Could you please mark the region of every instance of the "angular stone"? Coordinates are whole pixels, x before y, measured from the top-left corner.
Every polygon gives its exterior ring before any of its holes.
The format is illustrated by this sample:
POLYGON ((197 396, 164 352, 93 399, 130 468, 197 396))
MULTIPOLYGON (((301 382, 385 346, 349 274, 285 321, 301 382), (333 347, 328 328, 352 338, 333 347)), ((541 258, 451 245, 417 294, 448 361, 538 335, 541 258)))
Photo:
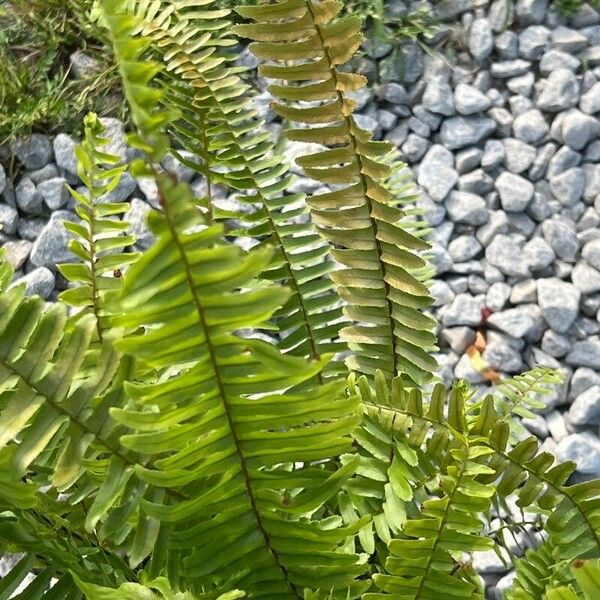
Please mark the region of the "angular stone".
POLYGON ((16 209, 4 203, 0 203, 0 232, 9 235, 13 235, 17 231, 17 227, 19 220, 19 215, 16 209))
POLYGON ((131 232, 136 238, 136 246, 144 250, 150 247, 155 239, 154 235, 150 230, 147 223, 147 216, 152 210, 151 206, 145 202, 137 198, 130 199, 130 208, 124 215, 123 220, 129 223, 131 232))
POLYGON ((573 72, 577 71, 581 64, 580 60, 573 56, 555 49, 550 49, 543 55, 538 65, 541 74, 547 76, 557 69, 566 69, 573 72))
POLYGON ((509 90, 515 94, 519 94, 528 97, 531 95, 535 81, 535 77, 533 73, 530 72, 507 80, 506 85, 509 90))
POLYGON ((90 77, 99 71, 101 67, 99 61, 93 57, 80 50, 77 50, 70 55, 70 72, 74 77, 76 79, 80 79, 90 77))
POLYGON ((535 323, 531 310, 526 307, 519 307, 494 313, 487 319, 490 326, 510 336, 518 339, 523 337, 531 330, 535 323))
POLYGON ((464 326, 460 326, 458 327, 446 328, 442 330, 440 337, 454 352, 460 355, 464 353, 467 348, 475 342, 475 332, 472 328, 464 326))
POLYGON ((531 68, 531 62, 521 59, 512 60, 499 62, 492 64, 491 71, 492 76, 499 79, 507 79, 522 75, 528 72, 531 68))
POLYGON ((448 252, 454 263, 458 263, 465 262, 475 257, 482 250, 482 246, 473 235, 467 234, 460 236, 451 241, 448 247, 448 252))
POLYGON ((17 240, 15 241, 7 241, 2 247, 5 253, 6 261, 12 266, 14 270, 20 269, 26 261, 30 253, 32 246, 32 242, 25 240, 17 240))
POLYGON ((461 151, 456 154, 455 159, 456 170, 457 170, 459 174, 464 174, 477 168, 480 164, 483 152, 479 148, 471 147, 461 151))
POLYGON ((600 340, 593 338, 582 341, 579 341, 574 343, 572 348, 565 359, 568 364, 573 366, 588 367, 592 369, 600 369, 600 340))
POLYGON ((456 88, 454 96, 454 103, 457 112, 463 115, 469 115, 485 111, 491 106, 491 102, 487 96, 474 87, 463 83, 461 83, 456 88))
POLYGON ((582 433, 577 433, 569 435, 561 440, 556 446, 555 453, 558 459, 562 461, 572 460, 576 463, 578 472, 587 475, 595 477, 600 476, 600 439, 592 433, 587 431, 582 433))
POLYGON ((556 152, 556 144, 549 142, 539 149, 530 169, 528 175, 529 181, 536 182, 543 178, 547 171, 550 161, 556 152))
POLYGON ((55 159, 58 166, 73 175, 77 175, 77 159, 75 153, 75 148, 77 144, 73 138, 66 134, 60 133, 55 138, 53 144, 55 159))
POLYGON ((522 256, 521 247, 509 236, 497 234, 486 249, 485 254, 488 263, 500 269, 505 275, 523 278, 529 274, 529 269, 522 256))
POLYGON ((600 239, 596 239, 589 242, 585 244, 582 250, 582 256, 588 264, 597 269, 600 270, 600 239))
POLYGON ((44 267, 38 267, 19 279, 15 281, 15 284, 25 284, 26 294, 30 296, 37 295, 44 299, 48 299, 54 289, 55 283, 55 276, 50 270, 44 267))
POLYGON ((380 98, 393 104, 409 105, 409 99, 405 87, 398 83, 390 82, 380 86, 377 91, 380 98))
POLYGON ((579 242, 574 225, 569 219, 555 217, 546 221, 542 225, 542 230, 544 238, 558 257, 565 260, 575 261, 579 248, 579 242))
POLYGON ((550 329, 543 334, 541 346, 542 350, 551 356, 557 358, 561 358, 567 354, 571 347, 571 344, 569 338, 550 329))
POLYGON ((54 268, 58 263, 79 261, 67 247, 69 241, 74 236, 64 228, 63 220, 77 221, 77 217, 69 211, 60 210, 53 213, 50 219, 34 242, 30 257, 31 262, 36 266, 43 267, 50 267, 54 268))
POLYGON ((586 37, 576 30, 561 25, 553 29, 552 34, 552 44, 559 50, 570 54, 574 54, 586 48, 588 44, 586 37))
POLYGON ((500 196, 502 207, 505 211, 512 212, 523 212, 533 197, 534 191, 534 187, 530 182, 516 174, 505 171, 496 179, 495 186, 500 196))
POLYGON ((563 116, 561 133, 563 142, 572 149, 578 151, 583 149, 589 142, 600 134, 600 124, 597 119, 583 113, 577 109, 573 109, 566 112, 563 116))
POLYGON ((16 202, 19 210, 28 214, 39 214, 41 210, 43 200, 41 195, 32 180, 28 177, 23 177, 15 187, 16 202))
POLYGON ((439 202, 443 200, 454 186, 458 180, 458 173, 453 169, 454 158, 451 152, 438 143, 430 148, 419 166, 419 171, 417 181, 421 185, 426 189, 430 197, 435 201, 439 202))
POLYGON ((537 109, 533 108, 523 112, 514 119, 513 124, 513 131, 516 138, 525 142, 535 144, 542 140, 549 133, 549 126, 541 112, 537 109))
POLYGON ((567 170, 555 176, 550 179, 550 187, 553 197, 560 202, 562 206, 570 207, 581 200, 585 186, 585 176, 582 169, 576 167, 567 170))
POLYGON ((579 102, 580 86, 576 76, 569 70, 562 68, 551 72, 542 91, 537 100, 537 106, 541 109, 550 112, 559 112, 575 106, 579 102))
POLYGON ((591 387, 578 396, 571 405, 568 412, 570 421, 573 424, 583 426, 600 425, 600 386, 596 385, 591 387))
POLYGON ((448 82, 439 77, 433 79, 428 83, 422 98, 423 106, 429 111, 447 116, 455 115, 455 111, 452 90, 448 82))
POLYGON ((435 278, 430 289, 430 294, 434 301, 433 306, 435 307, 444 306, 450 304, 454 298, 455 294, 448 284, 435 278))
POLYGON ((13 145, 12 149, 14 153, 26 169, 32 170, 39 169, 47 165, 52 159, 52 146, 48 137, 40 134, 34 134, 17 140, 13 145))
POLYGON ((489 21, 486 19, 481 18, 474 20, 471 26, 468 41, 468 45, 469 51, 474 58, 479 61, 485 60, 491 53, 493 49, 493 35, 489 21))
POLYGON ((482 355, 483 360, 493 369, 508 373, 516 373, 521 371, 523 367, 523 363, 520 352, 511 344, 511 340, 502 335, 489 330, 487 337, 485 350, 482 355))
POLYGON ((522 31, 519 36, 519 55, 523 58, 529 60, 537 60, 542 54, 547 46, 550 39, 551 33, 548 28, 541 25, 531 25, 522 31))
POLYGON ((595 113, 600 112, 600 82, 596 82, 592 87, 581 96, 580 104, 579 106, 582 111, 590 115, 595 113))
POLYGON ((445 147, 451 150, 459 149, 468 146, 477 144, 494 132, 496 128, 496 123, 491 119, 484 117, 469 117, 459 116, 446 119, 443 123, 440 132, 440 138, 445 147))
POLYGON ((562 146, 550 160, 547 172, 547 178, 549 179, 569 169, 578 165, 581 161, 581 155, 567 146, 562 146))
POLYGON ((537 287, 534 279, 528 279, 526 280, 518 281, 513 287, 511 292, 510 299, 511 304, 518 305, 528 303, 535 303, 537 300, 537 287))
POLYGON ((57 177, 46 180, 39 183, 37 188, 43 199, 47 207, 51 210, 56 210, 66 205, 69 199, 70 195, 66 187, 66 180, 61 177, 57 177))
POLYGON ((488 221, 489 216, 485 201, 481 197, 471 193, 452 191, 449 195, 445 202, 446 209, 451 220, 457 223, 463 223, 471 225, 482 225, 488 221))
POLYGON ((401 151, 406 160, 412 163, 421 159, 426 152, 429 146, 428 140, 418 135, 412 133, 407 136, 406 142, 402 146, 401 151))
POLYGON ((535 24, 543 22, 547 14, 548 0, 517 0, 515 4, 515 12, 520 22, 524 24, 535 23, 535 24))
POLYGON ((486 307, 495 312, 501 311, 507 303, 511 293, 511 287, 507 284, 503 282, 495 282, 489 288, 486 295, 486 307))
POLYGON ((532 146, 520 140, 513 138, 505 138, 503 142, 505 149, 505 164, 508 170, 513 173, 520 174, 527 170, 532 164, 536 156, 536 149, 532 146))
POLYGON ((481 165, 484 170, 492 170, 499 166, 505 158, 506 154, 505 148, 503 142, 499 140, 491 139, 486 141, 481 161, 481 165))
POLYGON ((456 294, 456 296, 443 315, 442 320, 444 327, 461 326, 459 325, 475 327, 479 325, 481 321, 481 313, 482 305, 481 301, 474 298, 468 294, 456 294))
POLYGON ((600 291, 600 271, 597 270, 584 262, 580 262, 575 265, 571 274, 571 279, 576 288, 584 294, 591 294, 600 291))
POLYGON ((538 303, 549 326, 555 331, 559 333, 564 333, 569 330, 577 315, 579 308, 579 303, 581 295, 580 291, 573 285, 560 280, 556 278, 537 279, 538 295, 538 303))
POLYGON ((598 197, 600 193, 600 164, 587 164, 581 165, 585 175, 586 183, 584 194, 584 201, 590 204, 594 201, 597 211, 599 207, 598 197))

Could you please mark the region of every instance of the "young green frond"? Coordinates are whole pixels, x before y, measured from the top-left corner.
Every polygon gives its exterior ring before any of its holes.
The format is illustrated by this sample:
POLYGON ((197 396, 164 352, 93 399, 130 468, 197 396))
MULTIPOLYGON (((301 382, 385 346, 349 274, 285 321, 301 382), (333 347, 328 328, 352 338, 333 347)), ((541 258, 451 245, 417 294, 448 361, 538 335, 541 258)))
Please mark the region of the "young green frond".
POLYGON ((69 187, 69 191, 77 203, 76 212, 82 222, 65 221, 64 226, 76 236, 69 243, 69 249, 83 262, 58 265, 59 271, 75 286, 61 293, 60 300, 72 306, 83 308, 92 313, 96 320, 97 335, 101 341, 108 328, 107 317, 110 312, 111 299, 119 292, 121 271, 138 259, 139 253, 122 251, 135 243, 135 237, 126 233, 130 227, 127 222, 119 219, 129 208, 129 204, 110 202, 110 193, 118 186, 126 166, 118 164, 121 159, 102 151, 109 141, 101 136, 105 129, 95 114, 90 113, 85 119, 85 140, 76 150, 79 177, 87 189, 87 194, 83 194, 69 187))
POLYGON ((235 28, 239 34, 257 41, 250 46, 256 56, 270 62, 260 67, 261 75, 284 82, 268 87, 277 100, 272 106, 279 115, 302 126, 287 131, 288 139, 322 144, 324 149, 297 159, 307 175, 328 186, 332 191, 312 196, 308 201, 312 218, 318 230, 335 248, 331 254, 344 268, 331 274, 340 295, 347 303, 346 314, 354 324, 341 332, 355 354, 348 359, 349 368, 372 375, 379 368, 388 379, 400 373, 416 384, 427 382, 436 366, 429 351, 434 348, 433 321, 420 312, 431 303, 427 286, 414 275, 412 270, 424 268, 425 262, 418 254, 429 246, 404 226, 397 199, 386 186, 392 169, 385 159, 391 149, 390 143, 372 141, 372 134, 360 128, 352 117, 354 102, 345 94, 364 87, 365 77, 340 71, 338 67, 349 60, 361 43, 360 20, 351 16, 335 19, 343 5, 338 1, 286 0, 273 4, 237 8, 240 14, 257 22, 235 28))

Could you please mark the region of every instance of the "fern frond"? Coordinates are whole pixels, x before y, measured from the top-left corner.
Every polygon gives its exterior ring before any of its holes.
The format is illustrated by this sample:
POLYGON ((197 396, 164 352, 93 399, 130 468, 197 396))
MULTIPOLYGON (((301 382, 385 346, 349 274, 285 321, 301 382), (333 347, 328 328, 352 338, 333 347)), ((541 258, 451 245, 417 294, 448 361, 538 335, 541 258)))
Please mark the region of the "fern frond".
POLYGON ((84 581, 78 577, 74 576, 77 586, 85 593, 85 597, 89 600, 132 600, 136 599, 143 600, 202 600, 210 598, 214 600, 234 600, 245 597, 245 592, 235 591, 217 595, 210 595, 205 594, 195 595, 187 591, 174 591, 169 584, 168 580, 163 577, 148 581, 146 577, 142 577, 143 583, 125 582, 116 589, 95 584, 84 581))
MULTIPOLYGON (((171 108, 159 108, 166 92, 160 88, 152 87, 151 83, 160 69, 159 65, 150 61, 143 61, 140 56, 149 43, 149 39, 142 37, 133 38, 132 33, 138 25, 135 16, 126 10, 127 0, 100 0, 100 5, 102 20, 108 29, 116 60, 123 82, 124 91, 131 113, 132 119, 139 133, 129 135, 129 143, 144 152, 152 163, 158 163, 164 156, 170 145, 169 137, 165 132, 166 125, 178 116, 178 112, 171 108)), ((141 162, 136 162, 135 166, 144 171, 141 162)), ((153 2, 155 7, 160 7, 160 3, 153 2)))
POLYGON ((57 574, 53 567, 46 567, 33 574, 34 562, 30 557, 25 557, 0 580, 0 597, 16 600, 83 600, 83 595, 78 589, 70 574, 63 575, 57 574), (18 589, 19 593, 15 593, 18 589))
MULTIPOLYGON (((476 498, 479 493, 496 494, 502 498, 515 497, 518 506, 524 509, 533 508, 538 512, 549 514, 546 529, 561 560, 600 557, 600 539, 597 525, 600 519, 600 485, 594 481, 570 485, 564 485, 576 466, 572 463, 555 464, 554 456, 539 451, 539 442, 533 437, 520 442, 513 447, 509 446, 509 425, 498 417, 491 394, 479 405, 468 406, 461 388, 455 388, 445 401, 444 394, 433 394, 428 404, 424 402, 420 392, 413 389, 409 395, 380 393, 375 400, 363 398, 363 405, 368 413, 389 427, 393 427, 396 419, 401 420, 407 418, 411 419, 411 435, 422 441, 444 429, 460 447, 451 448, 449 454, 456 459, 458 453, 472 450, 476 473, 471 495, 476 498)), ((450 460, 449 466, 439 465, 442 470, 453 466, 450 460)))
POLYGON ((418 252, 428 249, 427 243, 407 230, 402 221, 404 214, 397 206, 397 199, 385 186, 392 169, 383 159, 392 148, 389 143, 372 141, 372 134, 358 127, 352 116, 354 103, 344 94, 362 88, 366 81, 362 76, 342 72, 337 68, 349 60, 361 43, 360 20, 350 16, 335 20, 343 5, 336 1, 286 0, 273 4, 237 8, 238 13, 257 22, 237 27, 237 33, 257 41, 250 46, 255 55, 273 63, 260 66, 260 73, 269 78, 283 80, 284 85, 274 84, 269 89, 278 100, 272 106, 280 116, 303 125, 286 133, 291 140, 323 144, 325 149, 296 160, 308 176, 324 184, 334 186, 334 191, 313 196, 308 201, 313 221, 324 238, 336 247, 331 254, 344 268, 331 274, 346 305, 345 314, 355 323, 341 332, 355 354, 348 361, 349 368, 371 375, 379 368, 388 379, 401 373, 417 384, 427 382, 436 365, 429 351, 435 348, 433 321, 420 312, 431 303, 427 286, 410 271, 426 267, 418 252))
MULTIPOLYGON (((317 235, 307 216, 303 194, 285 194, 292 181, 285 159, 262 127, 265 122, 258 120, 247 93, 249 86, 240 79, 240 69, 216 58, 218 48, 231 45, 237 41, 220 34, 230 23, 213 18, 219 12, 206 10, 210 3, 202 2, 203 11, 198 11, 193 3, 172 0, 164 4, 160 12, 156 12, 154 4, 142 0, 137 3, 135 14, 140 20, 140 31, 151 38, 159 53, 167 74, 164 79, 168 102, 180 107, 183 117, 172 124, 172 134, 195 158, 183 161, 205 178, 207 190, 207 217, 209 221, 235 219, 239 226, 228 231, 228 235, 249 236, 274 249, 273 256, 262 277, 289 286, 292 292, 287 302, 274 317, 282 338, 280 348, 285 352, 314 359, 329 352, 340 352, 345 348, 338 338, 342 315, 338 299, 329 278, 332 265, 328 244, 317 235), (217 183, 237 192, 236 199, 244 210, 226 211, 213 201, 213 188, 217 183)), ((333 360, 327 365, 326 372, 338 372, 344 367, 333 360)))
POLYGON ((76 150, 79 177, 87 188, 87 196, 69 187, 69 191, 77 203, 76 212, 81 219, 81 223, 64 221, 65 228, 75 234, 75 238, 69 242, 69 248, 83 263, 57 265, 60 271, 75 286, 61 293, 60 300, 72 306, 84 308, 94 314, 98 336, 101 341, 107 328, 107 315, 110 311, 111 298, 119 291, 121 270, 137 260, 139 253, 122 251, 136 242, 134 236, 126 234, 129 224, 119 219, 129 208, 128 203, 113 203, 105 202, 106 195, 116 188, 127 166, 117 166, 120 159, 104 152, 103 148, 109 141, 101 136, 105 129, 95 114, 89 113, 84 120, 85 139, 76 150))
POLYGON ((497 409, 503 420, 509 421, 512 415, 528 418, 532 418, 536 415, 531 410, 542 409, 547 405, 538 398, 551 394, 553 387, 562 383, 565 379, 560 372, 543 366, 538 366, 528 371, 510 378, 502 380, 496 389, 498 393, 497 400, 497 409))
POLYGON ((0 369, 1 406, 0 448, 15 440, 20 440, 11 460, 11 465, 17 474, 24 474, 32 463, 50 446, 54 451, 46 458, 51 461, 56 478, 61 479, 67 471, 76 474, 81 463, 81 452, 76 452, 66 436, 56 436, 67 427, 75 427, 73 444, 83 450, 89 445, 87 421, 91 421, 99 415, 89 410, 97 396, 108 387, 119 364, 119 354, 113 350, 110 342, 105 343, 94 376, 85 379, 79 374, 94 330, 94 319, 90 314, 66 332, 67 315, 64 305, 58 304, 48 306, 39 298, 25 298, 23 286, 11 289, 0 297, 0 369))
POLYGON ((573 580, 569 568, 569 561, 555 559, 555 546, 547 540, 539 548, 528 550, 522 558, 516 562, 516 577, 513 585, 506 595, 506 600, 536 600, 543 597, 548 588, 568 584, 573 580))
POLYGON ((599 597, 600 593, 600 560, 589 560, 587 561, 575 561, 571 566, 571 571, 575 580, 569 587, 561 586, 547 591, 547 600, 593 600, 599 597))
MULTIPOLYGON (((480 463, 482 457, 488 452, 465 436, 460 446, 447 446, 449 439, 446 435, 441 438, 434 434, 430 447, 435 450, 430 457, 435 459, 436 449, 439 463, 443 468, 437 477, 439 487, 439 496, 423 500, 416 513, 403 523, 400 534, 388 544, 390 554, 385 563, 386 574, 375 574, 373 580, 382 593, 369 593, 362 597, 366 600, 378 600, 392 594, 404 600, 431 599, 438 598, 441 593, 452 598, 482 598, 481 592, 473 582, 469 572, 457 567, 456 557, 466 552, 471 553, 490 549, 493 545, 493 540, 481 535, 484 525, 481 516, 489 510, 494 490, 491 486, 480 485, 477 480, 483 474, 493 473, 492 469, 480 463), (442 446, 448 451, 442 454, 438 451, 442 446)), ((464 429, 465 422, 461 417, 460 405, 463 400, 461 393, 455 389, 449 396, 449 416, 459 431, 464 429)), ((439 386, 431 405, 438 408, 444 401, 443 386, 439 386)), ((424 432, 418 425, 412 435, 418 439, 424 432)), ((413 392, 413 402, 418 400, 413 392)))
POLYGON ((340 483, 353 471, 353 463, 334 473, 318 466, 296 471, 284 465, 325 461, 350 450, 350 433, 358 421, 356 397, 344 398, 340 381, 302 393, 285 393, 285 389, 311 378, 323 366, 284 356, 268 343, 234 336, 233 331, 262 324, 286 298, 283 289, 273 286, 256 287, 251 281, 262 272, 271 257, 264 247, 243 256, 239 249, 222 241, 220 226, 205 227, 186 185, 173 183, 166 175, 158 178, 163 214, 151 213, 150 224, 158 241, 130 270, 124 278, 123 311, 117 322, 126 329, 143 332, 126 337, 119 347, 158 369, 169 367, 171 372, 155 384, 130 384, 127 389, 134 406, 110 412, 115 419, 133 430, 120 441, 133 451, 154 457, 152 466, 135 468, 138 476, 151 485, 177 490, 187 498, 174 504, 142 501, 144 512, 174 526, 172 539, 176 549, 187 551, 180 570, 183 577, 199 584, 220 580, 260 597, 279 598, 297 597, 304 586, 345 589, 364 568, 355 556, 336 552, 336 548, 349 533, 347 528, 333 528, 319 540, 317 533, 324 526, 296 519, 308 515, 324 500, 336 494, 340 483), (290 540, 311 535, 316 536, 310 551, 290 540), (320 556, 318 574, 314 573, 313 552, 320 556))
MULTIPOLYGON (((370 415, 365 415, 363 424, 352 433, 361 459, 355 475, 345 483, 343 493, 339 499, 342 515, 349 524, 367 515, 372 515, 372 522, 367 523, 359 533, 358 537, 364 550, 372 554, 376 551, 383 552, 383 547, 376 548, 376 539, 386 544, 399 534, 408 516, 415 514, 417 503, 424 499, 423 492, 424 485, 434 479, 438 472, 432 462, 435 458, 442 462, 440 454, 447 449, 438 437, 432 438, 425 451, 420 447, 419 440, 410 440, 409 418, 393 418, 393 423, 382 424, 379 419, 370 415)), ((349 379, 349 390, 365 401, 373 400, 373 395, 387 395, 387 383, 377 375, 375 382, 376 390, 372 391, 363 377, 356 383, 353 375, 349 379)), ((397 385, 393 385, 391 393, 398 394, 404 391, 397 385)), ((343 462, 351 457, 341 457, 343 462)))

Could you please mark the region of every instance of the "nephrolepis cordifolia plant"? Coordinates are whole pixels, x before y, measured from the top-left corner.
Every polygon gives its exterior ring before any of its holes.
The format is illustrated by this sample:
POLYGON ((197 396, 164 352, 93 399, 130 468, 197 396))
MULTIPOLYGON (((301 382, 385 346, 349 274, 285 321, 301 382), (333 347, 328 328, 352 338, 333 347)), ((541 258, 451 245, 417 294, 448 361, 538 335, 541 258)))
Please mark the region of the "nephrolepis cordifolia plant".
POLYGON ((354 122, 351 94, 366 84, 363 77, 343 69, 361 43, 360 20, 340 16, 341 1, 289 0, 238 9, 246 22, 234 28, 210 0, 101 0, 94 14, 110 35, 136 131, 129 139, 139 158, 127 167, 106 152, 101 123, 90 114, 78 156, 87 194, 74 192, 78 221, 68 224, 75 261, 59 268, 72 285, 54 305, 24 294, 5 262, 0 269, 0 536, 3 550, 24 556, 0 582, 0 598, 8 598, 27 576, 31 580, 20 599, 192 599, 211 598, 419 600, 446 598, 483 599, 482 583, 470 563, 473 553, 494 551, 517 564, 517 577, 508 597, 518 600, 598 598, 600 575, 600 483, 571 480, 575 464, 557 464, 514 420, 539 406, 538 396, 561 378, 543 367, 502 383, 494 394, 480 397, 459 381, 449 390, 435 380, 433 320, 426 313, 430 303, 424 226, 410 209, 413 195, 405 170, 387 143, 377 142, 354 122), (251 50, 264 61, 259 74, 269 79, 274 109, 287 123, 288 140, 313 143, 297 163, 323 187, 313 196, 287 192, 294 182, 280 148, 252 109, 251 93, 235 63, 238 35, 253 40, 251 50), (154 180, 161 205, 148 216, 155 244, 139 255, 122 217, 127 206, 105 201, 125 169, 154 180), (202 198, 159 166, 168 151, 205 178, 202 198), (507 534, 540 542, 520 558, 507 534), (236 203, 219 204, 215 190, 225 188, 236 203))

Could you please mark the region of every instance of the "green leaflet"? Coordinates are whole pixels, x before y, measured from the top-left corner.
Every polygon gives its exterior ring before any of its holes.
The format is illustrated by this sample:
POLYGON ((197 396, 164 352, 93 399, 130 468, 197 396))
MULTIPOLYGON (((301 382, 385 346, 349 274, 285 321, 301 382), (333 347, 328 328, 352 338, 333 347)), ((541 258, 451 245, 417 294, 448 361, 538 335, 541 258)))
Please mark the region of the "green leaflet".
POLYGON ((308 0, 292 4, 287 0, 265 6, 239 8, 237 12, 257 23, 238 27, 238 33, 257 41, 250 48, 256 55, 270 62, 259 69, 264 77, 285 81, 286 85, 273 84, 269 89, 280 102, 273 103, 273 109, 284 118, 308 127, 291 129, 286 133, 290 139, 323 144, 329 149, 297 159, 308 176, 324 184, 336 186, 335 191, 316 194, 307 200, 318 232, 336 248, 334 257, 343 268, 332 273, 339 295, 346 301, 345 315, 353 321, 340 332, 354 354, 347 360, 349 369, 372 375, 379 368, 388 379, 400 374, 417 385, 427 382, 437 366, 430 353, 436 346, 430 325, 413 318, 410 326, 397 321, 398 308, 410 317, 431 302, 427 286, 422 284, 423 268, 398 269, 398 264, 406 261, 421 265, 417 252, 428 247, 403 221, 405 214, 400 208, 402 193, 395 183, 398 168, 384 158, 391 149, 390 144, 371 142, 372 134, 359 128, 351 115, 355 103, 345 96, 346 91, 359 89, 364 83, 362 78, 340 72, 337 67, 351 59, 361 42, 360 23, 355 17, 335 18, 343 6, 338 2, 315 2, 308 0), (353 257, 357 251, 364 254, 357 266, 353 257))

